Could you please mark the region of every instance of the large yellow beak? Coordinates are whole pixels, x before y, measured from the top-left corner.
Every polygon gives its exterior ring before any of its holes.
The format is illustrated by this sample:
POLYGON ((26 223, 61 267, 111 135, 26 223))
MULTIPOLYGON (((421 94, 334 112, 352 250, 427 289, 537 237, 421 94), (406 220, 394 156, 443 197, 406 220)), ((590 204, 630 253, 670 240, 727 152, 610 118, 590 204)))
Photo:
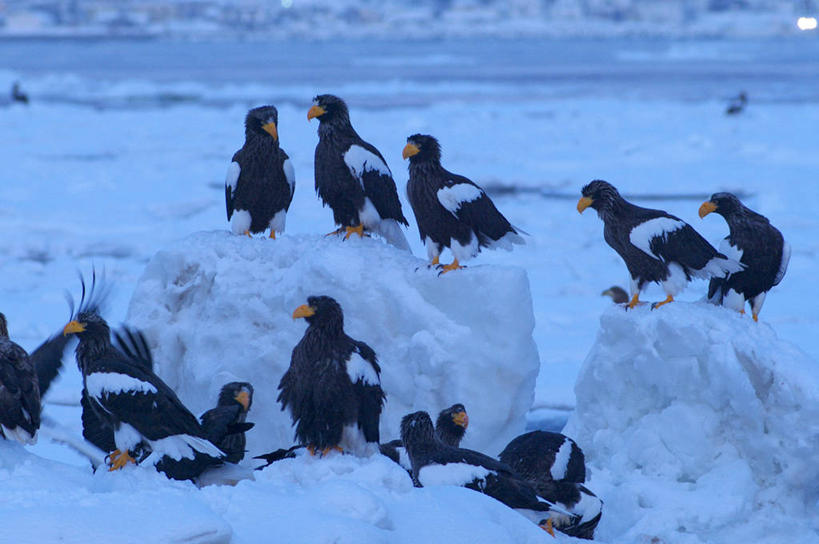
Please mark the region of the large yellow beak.
POLYGON ((710 213, 716 211, 718 207, 717 205, 710 201, 706 201, 700 206, 699 211, 699 217, 703 218, 710 213))
POLYGON ((63 334, 65 336, 72 334, 83 332, 86 330, 83 324, 75 320, 72 320, 64 327, 63 334))
POLYGON ((308 121, 314 118, 319 117, 325 114, 326 110, 322 107, 317 105, 313 105, 308 111, 307 116, 308 121))
POLYGON ((467 413, 464 411, 454 413, 452 418, 454 423, 466 429, 468 427, 469 419, 467 413))
POLYGON ((593 204, 593 200, 589 197, 583 197, 578 201, 577 206, 577 208, 578 212, 582 214, 584 210, 593 204))
POLYGON ((409 142, 403 149, 402 154, 403 159, 407 159, 419 153, 420 149, 415 145, 409 142))
POLYGON ((278 137, 276 124, 271 122, 266 124, 262 126, 263 130, 264 130, 270 134, 275 140, 278 140, 278 137))
POLYGON ((310 317, 315 315, 315 309, 308 305, 300 305, 293 313, 293 319, 310 317))
POLYGON ((241 391, 235 396, 235 400, 240 403, 243 407, 245 412, 249 410, 249 401, 250 403, 249 395, 247 391, 241 391))

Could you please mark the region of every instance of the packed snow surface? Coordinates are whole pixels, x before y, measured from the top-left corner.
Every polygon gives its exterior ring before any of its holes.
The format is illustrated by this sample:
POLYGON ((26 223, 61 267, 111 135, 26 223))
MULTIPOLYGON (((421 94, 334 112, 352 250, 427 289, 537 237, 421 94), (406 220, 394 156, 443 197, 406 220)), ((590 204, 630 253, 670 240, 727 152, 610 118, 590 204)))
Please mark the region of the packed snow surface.
POLYGON ((583 448, 593 476, 588 485, 606 504, 597 536, 602 541, 725 544, 741 542, 819 542, 816 503, 819 492, 819 465, 815 462, 819 444, 819 382, 815 363, 793 345, 778 338, 772 328, 733 311, 703 303, 674 303, 652 311, 647 305, 628 312, 614 306, 602 316, 597 339, 581 369, 575 388, 578 403, 565 431, 583 448))
POLYGON ((531 404, 540 360, 532 335, 534 319, 527 275, 522 268, 506 266, 476 266, 441 276, 423 261, 378 240, 304 235, 283 236, 276 240, 238 236, 219 231, 197 233, 155 254, 134 291, 127 322, 144 330, 152 345, 158 372, 196 414, 211 408, 220 388, 229 381, 250 381, 256 390, 249 419, 257 425, 248 435, 248 446, 253 455, 292 445, 293 435, 289 413, 282 412, 276 399, 278 382, 290 364, 291 352, 306 331, 306 321, 292 319, 293 310, 312 295, 330 295, 342 305, 346 333, 374 348, 382 369, 381 382, 388 399, 380 422, 383 442, 399 436, 400 417, 418 409, 435 413, 457 402, 465 404, 472 420, 464 445, 498 453, 510 439, 525 430, 525 415, 531 404))

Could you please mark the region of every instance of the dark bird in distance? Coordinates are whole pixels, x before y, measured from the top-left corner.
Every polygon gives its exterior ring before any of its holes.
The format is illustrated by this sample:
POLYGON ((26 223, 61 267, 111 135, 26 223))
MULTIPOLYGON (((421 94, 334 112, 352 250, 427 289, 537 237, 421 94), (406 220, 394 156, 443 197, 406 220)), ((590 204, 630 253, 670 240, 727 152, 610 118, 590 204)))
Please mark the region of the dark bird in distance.
POLYGON ((750 303, 753 320, 757 321, 768 291, 781 282, 787 270, 791 252, 790 246, 784 239, 780 231, 771 225, 767 218, 748 208, 732 193, 720 192, 712 195, 710 199, 700 206, 699 215, 703 218, 714 211, 724 217, 729 227, 729 235, 724 238, 720 245, 720 251, 738 261, 745 266, 744 270, 712 278, 709 285, 708 300, 729 307, 744 314, 746 303, 750 303))
POLYGON ((407 194, 416 218, 421 240, 425 245, 431 265, 438 266, 440 253, 448 246, 453 256, 453 262, 442 267, 442 273, 462 268, 460 263, 477 255, 481 248, 496 248, 511 249, 513 244, 523 244, 524 240, 519 233, 499 211, 484 190, 466 177, 446 171, 441 164, 441 152, 439 142, 430 135, 415 134, 409 137, 402 153, 403 159, 409 159, 409 180, 407 186, 407 194))
POLYGON ((747 106, 748 100, 746 92, 742 91, 735 97, 731 99, 725 111, 725 115, 737 115, 743 112, 746 106, 747 106))
POLYGON ((674 300, 674 296, 682 290, 693 277, 702 278, 718 277, 741 270, 743 265, 717 251, 687 223, 664 211, 639 207, 625 200, 611 184, 601 180, 596 180, 583 187, 582 195, 577 204, 579 214, 589 207, 595 209, 604 224, 604 240, 623 258, 631 277, 631 299, 627 307, 634 308, 639 302, 639 294, 649 282, 660 284, 668 297, 663 301, 652 306, 659 307, 674 300))
POLYGON ((19 82, 15 81, 12 86, 11 93, 11 101, 28 105, 29 103, 29 98, 27 94, 23 92, 20 86, 19 82))

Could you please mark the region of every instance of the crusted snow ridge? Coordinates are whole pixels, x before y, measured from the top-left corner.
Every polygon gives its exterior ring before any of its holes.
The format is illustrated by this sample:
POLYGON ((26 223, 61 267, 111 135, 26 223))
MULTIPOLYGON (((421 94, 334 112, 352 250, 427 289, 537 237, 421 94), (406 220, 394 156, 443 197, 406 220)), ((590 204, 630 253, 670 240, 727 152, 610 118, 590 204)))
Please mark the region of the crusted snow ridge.
POLYGON ((626 312, 614 306, 602 316, 597 339, 583 365, 576 384, 577 406, 564 432, 582 446, 592 474, 587 486, 605 501, 606 510, 596 535, 605 542, 675 542, 721 544, 758 541, 773 527, 782 527, 790 542, 816 542, 815 505, 819 490, 819 469, 814 461, 819 444, 819 385, 814 362, 792 344, 778 339, 771 327, 730 310, 705 303, 676 302, 653 311, 646 307, 626 312))
POLYGON ((262 238, 235 237, 225 232, 197 233, 156 254, 146 268, 132 296, 127 322, 144 330, 154 352, 158 373, 193 413, 200 414, 212 406, 221 386, 230 381, 250 381, 257 391, 248 419, 257 425, 247 434, 249 457, 293 444, 293 431, 289 415, 276 401, 277 385, 290 363, 292 350, 304 334, 306 323, 292 319, 292 311, 311 295, 331 295, 343 306, 346 333, 368 344, 376 352, 381 369, 381 384, 387 396, 380 431, 384 442, 399 436, 400 417, 418 409, 434 413, 456 402, 465 402, 473 419, 464 446, 495 453, 525 429, 525 415, 532 402, 539 358, 532 336, 534 319, 527 275, 522 268, 507 266, 475 266, 444 277, 410 254, 373 239, 353 237, 347 241, 315 235, 285 235, 274 241, 262 238), (480 304, 473 303, 475 292, 482 293, 480 304))

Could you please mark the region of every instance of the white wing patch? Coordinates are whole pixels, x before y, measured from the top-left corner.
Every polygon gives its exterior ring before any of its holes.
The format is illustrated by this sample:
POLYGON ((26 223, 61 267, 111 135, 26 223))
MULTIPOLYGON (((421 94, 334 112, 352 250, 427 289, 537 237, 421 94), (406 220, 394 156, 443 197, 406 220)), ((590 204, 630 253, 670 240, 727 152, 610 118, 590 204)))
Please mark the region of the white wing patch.
POLYGON ((384 161, 374 154, 362 147, 357 145, 353 145, 343 154, 344 161, 350 170, 353 176, 360 181, 364 172, 368 170, 378 172, 383 175, 391 176, 391 173, 384 161))
POLYGON ((783 247, 782 258, 779 269, 774 280, 774 285, 778 285, 781 281, 786 273, 790 258, 791 254, 791 248, 789 243, 783 241, 783 247))
POLYGON ((565 478, 572 450, 572 443, 568 438, 564 438, 563 442, 558 450, 555 454, 555 458, 550 471, 551 475, 554 480, 560 480, 565 478))
POLYGON ((365 385, 380 385, 380 381, 376 372, 371 363, 365 360, 357 353, 353 352, 346 364, 346 370, 352 382, 362 381, 365 385))
POLYGON ((95 398, 101 398, 106 394, 121 394, 126 393, 130 394, 153 393, 157 392, 156 387, 149 383, 125 374, 116 373, 96 372, 88 375, 86 379, 86 388, 89 395, 95 398))
POLYGON ((721 242, 719 248, 719 252, 723 254, 730 259, 740 262, 743 255, 743 250, 736 246, 732 245, 728 238, 724 238, 721 242))
POLYGON ((650 243, 653 238, 664 238, 669 234, 684 227, 685 223, 683 221, 666 217, 659 217, 644 222, 634 227, 630 232, 629 239, 632 244, 650 256, 656 259, 659 258, 650 250, 650 243))
POLYGON ((460 486, 468 484, 472 482, 476 479, 484 479, 491 472, 486 468, 465 463, 450 463, 445 465, 440 465, 436 464, 424 466, 419 470, 418 477, 419 482, 424 486, 449 485, 460 486))
POLYGON ((473 185, 466 183, 458 183, 450 187, 445 187, 437 191, 437 197, 442 206, 455 215, 463 204, 469 202, 476 200, 481 197, 484 193, 481 189, 473 185))
POLYGON ((226 187, 230 187, 231 192, 235 192, 241 169, 239 164, 233 160, 228 168, 225 183, 226 187))
POLYGON ((287 181, 290 187, 291 197, 294 193, 295 185, 295 173, 294 168, 290 159, 286 159, 283 163, 282 167, 287 181))

